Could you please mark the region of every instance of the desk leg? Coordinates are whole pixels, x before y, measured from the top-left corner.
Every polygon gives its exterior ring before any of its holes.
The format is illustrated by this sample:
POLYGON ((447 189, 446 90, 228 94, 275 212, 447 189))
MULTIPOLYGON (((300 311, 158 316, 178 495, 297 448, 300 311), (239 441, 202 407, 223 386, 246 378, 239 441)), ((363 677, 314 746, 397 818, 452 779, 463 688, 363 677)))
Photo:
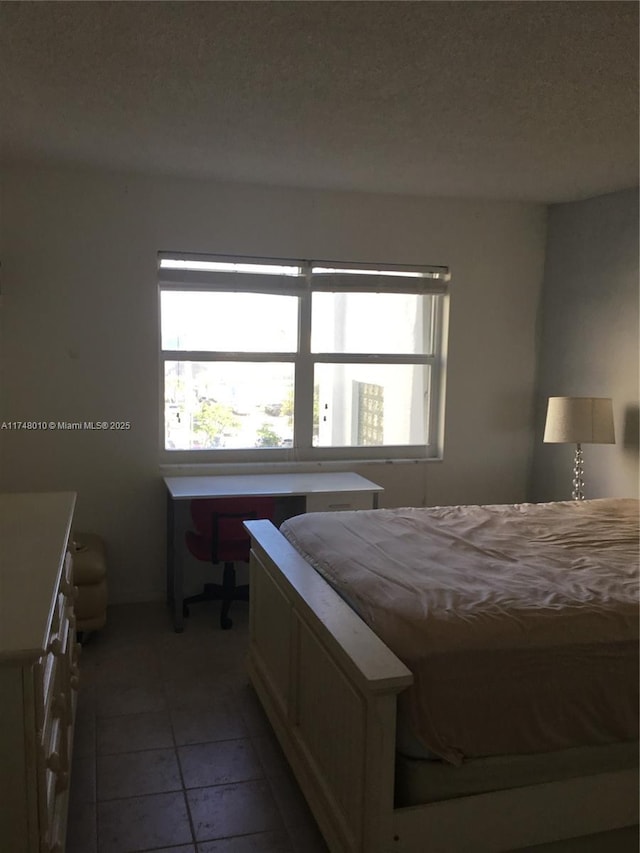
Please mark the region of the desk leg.
POLYGON ((182 555, 180 545, 178 541, 178 510, 169 493, 167 493, 167 595, 167 602, 173 609, 174 630, 181 633, 184 629, 183 608, 183 578, 182 555))
POLYGON ((173 603, 174 563, 175 558, 174 543, 175 539, 174 518, 175 513, 173 501, 167 490, 166 502, 166 601, 169 606, 173 603))
POLYGON ((178 551, 175 561, 174 583, 173 618, 175 632, 183 632, 184 628, 183 603, 184 602, 183 587, 183 572, 181 555, 178 551))

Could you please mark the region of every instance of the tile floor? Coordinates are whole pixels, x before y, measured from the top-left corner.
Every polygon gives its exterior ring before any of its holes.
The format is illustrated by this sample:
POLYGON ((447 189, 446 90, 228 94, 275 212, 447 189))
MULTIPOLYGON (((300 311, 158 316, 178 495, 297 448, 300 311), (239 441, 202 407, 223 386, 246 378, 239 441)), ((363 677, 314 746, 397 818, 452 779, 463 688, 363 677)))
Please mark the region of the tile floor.
POLYGON ((90 636, 81 654, 81 681, 75 739, 70 800, 67 853, 133 853, 138 850, 159 853, 327 853, 325 845, 243 670, 248 631, 248 604, 233 603, 234 628, 221 632, 216 619, 218 604, 204 603, 192 607, 184 634, 174 634, 167 608, 161 604, 116 606, 109 609, 107 628, 90 636))

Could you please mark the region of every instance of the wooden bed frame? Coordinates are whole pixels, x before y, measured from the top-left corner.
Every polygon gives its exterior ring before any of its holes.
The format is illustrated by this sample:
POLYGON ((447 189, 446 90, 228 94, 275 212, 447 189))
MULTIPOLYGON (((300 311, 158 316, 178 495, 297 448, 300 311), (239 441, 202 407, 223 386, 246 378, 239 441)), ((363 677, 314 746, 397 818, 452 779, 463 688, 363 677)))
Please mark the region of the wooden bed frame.
POLYGON ((406 808, 394 808, 396 698, 413 680, 409 669, 396 657, 316 571, 298 553, 269 521, 248 521, 245 525, 252 537, 249 670, 250 678, 310 807, 332 853, 494 853, 631 826, 638 823, 638 772, 626 770, 476 795, 406 808))

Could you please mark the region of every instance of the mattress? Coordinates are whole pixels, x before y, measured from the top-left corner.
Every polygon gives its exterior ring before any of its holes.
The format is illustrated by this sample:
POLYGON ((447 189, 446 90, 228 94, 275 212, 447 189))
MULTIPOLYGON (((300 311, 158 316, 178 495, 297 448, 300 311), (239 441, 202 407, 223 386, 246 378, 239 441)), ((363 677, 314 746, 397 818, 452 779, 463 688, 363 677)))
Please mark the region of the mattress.
POLYGON ((280 527, 284 535, 348 602, 414 674, 414 683, 400 698, 401 711, 424 752, 459 766, 465 759, 543 753, 636 740, 638 721, 638 500, 604 499, 582 502, 421 508, 309 514, 289 519, 280 527))

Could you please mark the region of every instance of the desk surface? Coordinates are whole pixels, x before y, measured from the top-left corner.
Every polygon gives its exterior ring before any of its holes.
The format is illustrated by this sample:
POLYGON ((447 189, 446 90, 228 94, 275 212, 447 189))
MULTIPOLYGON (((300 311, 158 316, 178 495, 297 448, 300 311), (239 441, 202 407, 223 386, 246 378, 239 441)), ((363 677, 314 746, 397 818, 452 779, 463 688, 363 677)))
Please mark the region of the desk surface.
POLYGON ((355 473, 349 472, 332 472, 328 473, 295 473, 213 476, 168 477, 163 478, 172 500, 187 500, 200 498, 246 496, 264 496, 307 495, 321 493, 356 492, 383 492, 383 487, 355 473))

